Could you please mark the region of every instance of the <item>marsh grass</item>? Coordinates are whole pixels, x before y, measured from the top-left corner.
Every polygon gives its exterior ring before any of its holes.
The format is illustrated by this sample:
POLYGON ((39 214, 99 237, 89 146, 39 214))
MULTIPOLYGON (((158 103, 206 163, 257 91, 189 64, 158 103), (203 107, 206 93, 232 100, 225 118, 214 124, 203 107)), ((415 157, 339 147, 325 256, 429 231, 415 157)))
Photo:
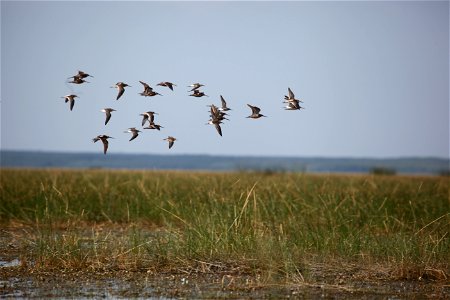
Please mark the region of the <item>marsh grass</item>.
POLYGON ((335 261, 367 265, 382 265, 388 267, 391 278, 417 279, 427 276, 437 279, 446 279, 448 275, 450 207, 448 177, 417 177, 354 175, 316 175, 298 174, 169 172, 87 170, 1 170, 1 194, 0 217, 4 228, 19 223, 32 227, 23 238, 22 246, 29 262, 28 267, 35 270, 130 270, 152 272, 232 272, 262 276, 266 282, 275 280, 298 281, 312 280, 311 263, 327 263, 331 269, 335 261))

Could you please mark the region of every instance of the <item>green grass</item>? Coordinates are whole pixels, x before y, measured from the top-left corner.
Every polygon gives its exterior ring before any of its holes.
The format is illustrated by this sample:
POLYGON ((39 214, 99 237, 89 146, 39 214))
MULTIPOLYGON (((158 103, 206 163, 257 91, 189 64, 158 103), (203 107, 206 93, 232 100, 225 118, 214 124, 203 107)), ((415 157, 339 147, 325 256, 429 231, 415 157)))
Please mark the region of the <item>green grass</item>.
POLYGON ((29 234, 22 237, 22 246, 28 260, 34 262, 31 268, 72 270, 84 268, 113 270, 127 268, 156 272, 186 269, 197 271, 230 271, 264 274, 270 279, 305 280, 311 263, 349 262, 362 264, 391 266, 393 274, 406 278, 419 278, 428 268, 448 272, 450 252, 449 226, 450 222, 449 179, 445 177, 419 177, 352 175, 318 175, 296 174, 168 172, 84 170, 3 170, 1 176, 0 220, 5 228, 18 224, 29 226, 29 234))

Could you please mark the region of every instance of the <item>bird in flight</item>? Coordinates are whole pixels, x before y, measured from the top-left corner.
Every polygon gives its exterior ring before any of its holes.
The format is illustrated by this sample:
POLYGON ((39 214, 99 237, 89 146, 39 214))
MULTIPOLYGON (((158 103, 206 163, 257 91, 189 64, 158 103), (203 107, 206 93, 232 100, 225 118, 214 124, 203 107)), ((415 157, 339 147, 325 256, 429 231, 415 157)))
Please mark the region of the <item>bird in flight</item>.
POLYGON ((113 138, 113 137, 105 135, 98 135, 97 137, 93 138, 93 141, 94 143, 100 140, 101 140, 104 146, 104 153, 105 155, 108 149, 108 144, 109 144, 107 139, 112 138, 113 138))
POLYGON ((73 106, 74 108, 75 98, 79 96, 72 94, 68 95, 67 95, 63 97, 60 97, 65 99, 65 103, 69 102, 70 104, 70 109, 72 112, 73 106))
POLYGON ((200 90, 195 89, 191 95, 190 93, 190 96, 197 97, 201 97, 205 96, 210 97, 203 92, 198 91, 200 90))
POLYGON ((118 94, 116 98, 116 100, 120 100, 118 99, 123 95, 125 91, 125 87, 131 87, 131 86, 125 83, 121 82, 118 82, 115 84, 116 85, 110 88, 117 88, 118 90, 118 94))
POLYGON ((247 118, 251 118, 256 119, 262 117, 268 117, 262 114, 260 114, 260 110, 261 110, 259 107, 253 106, 249 104, 247 104, 251 109, 252 110, 252 114, 249 116, 247 116, 247 118))
POLYGON ((158 114, 152 111, 148 111, 139 115, 142 116, 143 116, 142 122, 142 126, 144 126, 147 120, 148 121, 150 122, 148 123, 153 123, 154 121, 154 115, 156 114, 158 114))
POLYGON ((169 137, 162 140, 167 140, 169 144, 169 149, 173 146, 174 142, 174 141, 177 139, 171 136, 167 136, 169 137))
POLYGON ((100 111, 106 113, 106 116, 105 125, 108 123, 111 117, 111 112, 116 111, 115 109, 109 108, 104 108, 100 111))
POLYGON ((170 82, 166 82, 168 81, 164 82, 161 82, 157 84, 158 86, 162 86, 169 87, 173 92, 173 86, 177 86, 176 85, 170 82))
POLYGON ((139 132, 142 132, 138 130, 134 127, 131 127, 133 128, 129 128, 126 132, 125 130, 124 133, 132 133, 132 136, 129 141, 131 141, 135 139, 139 134, 139 132))
POLYGON ((201 87, 205 85, 198 83, 194 83, 190 85, 187 87, 191 87, 193 88, 189 91, 194 91, 199 89, 201 87))

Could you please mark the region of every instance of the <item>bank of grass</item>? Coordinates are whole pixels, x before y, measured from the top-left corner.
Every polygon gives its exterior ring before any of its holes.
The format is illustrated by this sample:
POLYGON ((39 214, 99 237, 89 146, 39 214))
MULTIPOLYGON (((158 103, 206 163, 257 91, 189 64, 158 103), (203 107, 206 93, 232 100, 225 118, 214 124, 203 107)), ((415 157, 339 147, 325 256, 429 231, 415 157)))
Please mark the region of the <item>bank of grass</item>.
POLYGON ((3 227, 24 226, 28 229, 17 237, 22 254, 23 267, 34 271, 44 270, 130 270, 154 273, 163 272, 218 272, 254 275, 267 281, 280 280, 305 282, 313 279, 314 265, 329 265, 330 271, 338 265, 382 266, 387 278, 446 280, 448 276, 450 251, 449 227, 450 219, 449 180, 445 177, 414 177, 359 175, 312 175, 302 174, 170 172, 94 170, 12 170, 2 169, 1 174, 0 220, 3 227))

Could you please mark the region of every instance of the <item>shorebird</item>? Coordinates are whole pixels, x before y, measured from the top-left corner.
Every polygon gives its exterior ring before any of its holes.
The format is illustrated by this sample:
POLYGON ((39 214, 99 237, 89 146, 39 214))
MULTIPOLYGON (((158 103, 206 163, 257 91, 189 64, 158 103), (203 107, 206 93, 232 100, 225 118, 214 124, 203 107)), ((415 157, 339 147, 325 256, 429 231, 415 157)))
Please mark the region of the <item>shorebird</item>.
POLYGON ((213 104, 211 105, 210 106, 210 116, 211 118, 206 125, 214 125, 216 129, 220 136, 222 136, 222 130, 220 125, 225 118, 226 113, 225 113, 221 111, 213 104))
POLYGON ((283 102, 286 103, 291 101, 295 101, 304 102, 298 99, 295 99, 295 96, 291 89, 288 86, 288 95, 285 95, 284 98, 286 101, 283 102))
POLYGON ((177 86, 176 85, 170 82, 166 82, 168 81, 164 82, 161 82, 157 84, 158 86, 162 86, 169 87, 173 92, 173 86, 177 86))
POLYGON ((125 87, 132 87, 127 84, 122 82, 117 82, 114 87, 113 85, 111 88, 117 88, 118 90, 118 94, 116 98, 117 101, 123 94, 125 90, 125 87))
POLYGON ((63 97, 60 97, 65 99, 65 103, 70 102, 70 109, 72 112, 72 110, 74 106, 75 100, 74 98, 79 97, 76 95, 70 94, 72 95, 67 95, 63 97))
POLYGON ((296 99, 292 99, 294 100, 285 101, 287 104, 287 106, 285 106, 285 110, 298 110, 303 109, 305 108, 299 105, 301 104, 298 104, 302 101, 296 99))
POLYGON ((217 108, 221 111, 227 111, 231 110, 231 109, 227 107, 227 104, 222 95, 220 95, 221 101, 221 107, 217 108))
POLYGON ((134 127, 131 127, 133 128, 129 128, 126 132, 125 130, 124 133, 132 133, 132 136, 129 141, 131 141, 136 138, 139 134, 137 133, 142 132, 138 130, 134 127))
POLYGON ((190 85, 187 87, 191 87, 193 88, 189 91, 193 91, 198 89, 203 86, 205 85, 198 83, 194 83, 190 85))
POLYGON ((267 117, 267 116, 260 114, 260 108, 255 106, 253 106, 249 104, 247 104, 251 109, 252 110, 252 114, 246 118, 251 118, 256 119, 262 117, 267 117))
POLYGON ((140 93, 141 96, 145 96, 145 97, 149 96, 162 95, 154 91, 152 87, 146 83, 142 81, 138 81, 144 86, 144 91, 140 93))
POLYGON ((69 77, 69 79, 72 78, 77 78, 75 77, 83 79, 87 77, 93 77, 93 76, 89 74, 79 70, 77 75, 76 75, 69 77))
POLYGON ((152 111, 148 111, 139 115, 142 116, 143 116, 142 125, 143 127, 144 125, 148 119, 149 123, 153 123, 154 119, 154 115, 156 114, 158 114, 152 111))
POLYGON ((106 154, 108 148, 108 144, 109 144, 107 139, 110 138, 114 138, 106 135, 98 135, 98 136, 92 139, 94 143, 98 141, 99 140, 101 140, 104 146, 104 154, 106 154))
POLYGON ((84 83, 86 83, 84 82, 89 83, 88 81, 84 80, 84 79, 79 77, 76 75, 69 78, 73 78, 73 80, 71 81, 69 81, 69 83, 80 84, 84 83))
POLYGON ((111 112, 116 111, 115 109, 109 108, 104 108, 100 111, 106 113, 106 116, 105 125, 108 123, 111 117, 111 112))
POLYGON ((203 92, 198 91, 200 90, 195 89, 194 91, 193 89, 193 94, 188 95, 190 96, 197 97, 201 97, 205 96, 210 97, 203 92))
POLYGON ((167 136, 169 137, 162 140, 167 140, 169 144, 169 149, 173 146, 174 142, 174 141, 177 139, 171 136, 167 136))
POLYGON ((155 129, 159 131, 160 131, 160 128, 164 128, 163 126, 153 123, 155 122, 150 122, 149 126, 148 127, 144 127, 144 129, 155 129))
POLYGON ((217 119, 213 119, 215 118, 211 119, 210 119, 206 125, 214 125, 216 129, 220 136, 222 136, 222 131, 220 125, 222 122, 221 120, 217 119))

